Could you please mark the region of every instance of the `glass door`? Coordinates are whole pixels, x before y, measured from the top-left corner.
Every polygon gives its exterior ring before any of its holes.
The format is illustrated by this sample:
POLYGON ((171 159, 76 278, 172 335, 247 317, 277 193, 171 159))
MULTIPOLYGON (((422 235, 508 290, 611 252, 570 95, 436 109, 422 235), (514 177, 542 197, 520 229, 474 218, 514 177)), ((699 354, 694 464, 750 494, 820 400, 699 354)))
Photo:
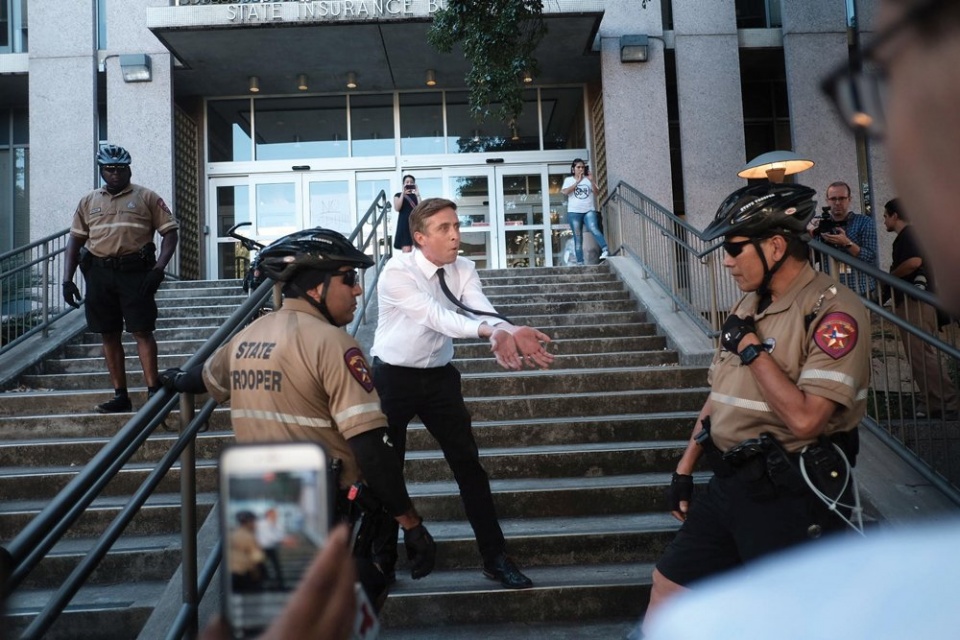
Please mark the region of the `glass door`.
POLYGON ((500 266, 509 268, 538 267, 552 264, 553 248, 550 238, 550 216, 543 213, 551 211, 547 190, 546 165, 495 167, 496 189, 496 201, 502 212, 503 223, 500 229, 499 245, 502 249, 500 257, 500 266))
POLYGON ((444 170, 445 196, 456 203, 461 225, 461 255, 474 261, 478 268, 499 268, 503 263, 500 234, 501 218, 496 196, 494 169, 490 167, 468 167, 444 170))

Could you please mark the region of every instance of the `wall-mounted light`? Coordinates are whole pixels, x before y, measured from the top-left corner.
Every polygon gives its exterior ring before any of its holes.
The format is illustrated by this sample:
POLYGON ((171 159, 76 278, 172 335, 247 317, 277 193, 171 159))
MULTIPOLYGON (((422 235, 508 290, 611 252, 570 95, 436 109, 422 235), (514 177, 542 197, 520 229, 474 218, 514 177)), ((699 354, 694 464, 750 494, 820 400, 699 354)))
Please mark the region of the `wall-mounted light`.
POLYGON ((648 47, 649 39, 647 35, 622 35, 620 38, 620 58, 622 63, 633 62, 647 62, 649 50, 648 47))
POLYGON ((532 73, 529 69, 525 69, 523 73, 523 81, 525 84, 529 84, 533 82, 533 78, 532 73))
POLYGON ((308 90, 308 79, 306 74, 301 73, 297 77, 297 86, 300 91, 304 91, 308 90))
POLYGON ((249 91, 252 93, 257 93, 260 91, 259 80, 258 76, 249 76, 249 91))
POLYGON ((738 177, 745 179, 761 179, 765 178, 774 183, 782 183, 785 176, 802 172, 814 166, 814 162, 791 151, 780 150, 762 154, 756 157, 745 165, 743 169, 738 173, 738 177))
POLYGON ((141 82, 149 82, 152 80, 151 59, 147 54, 121 54, 119 57, 119 63, 124 82, 130 83, 141 82))
POLYGON ((349 89, 353 89, 357 88, 358 84, 357 77, 356 73, 351 71, 352 72, 348 72, 347 77, 346 87, 349 89))

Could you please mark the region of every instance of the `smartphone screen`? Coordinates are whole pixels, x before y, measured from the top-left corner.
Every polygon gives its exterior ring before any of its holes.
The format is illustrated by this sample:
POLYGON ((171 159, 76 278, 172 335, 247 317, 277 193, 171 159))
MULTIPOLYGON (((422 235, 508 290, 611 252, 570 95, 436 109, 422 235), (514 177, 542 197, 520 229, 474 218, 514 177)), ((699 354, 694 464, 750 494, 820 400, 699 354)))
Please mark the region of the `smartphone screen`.
POLYGON ((220 458, 220 507, 223 538, 223 606, 225 615, 234 638, 250 638, 264 630, 283 608, 291 591, 295 589, 304 573, 325 541, 330 521, 330 499, 325 452, 314 443, 239 444, 225 449, 220 458))

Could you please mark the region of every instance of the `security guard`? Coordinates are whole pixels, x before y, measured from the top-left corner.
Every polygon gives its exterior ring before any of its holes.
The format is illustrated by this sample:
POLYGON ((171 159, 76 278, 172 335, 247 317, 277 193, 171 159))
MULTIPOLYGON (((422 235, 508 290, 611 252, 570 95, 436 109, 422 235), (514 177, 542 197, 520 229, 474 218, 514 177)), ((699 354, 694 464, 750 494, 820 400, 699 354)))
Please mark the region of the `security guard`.
POLYGON ((74 216, 65 253, 62 289, 65 302, 77 309, 81 301, 80 292, 73 280, 78 264, 87 282, 86 319, 89 330, 101 334, 103 350, 116 397, 95 407, 99 413, 125 412, 133 409, 128 393, 121 333, 124 326, 134 336, 148 394, 152 396, 160 387, 154 333, 158 311, 154 296, 164 278, 164 270, 175 251, 178 240, 178 223, 161 197, 147 188, 131 183, 131 156, 124 148, 107 144, 98 151, 97 162, 105 185, 81 199, 74 216), (163 237, 159 257, 153 240, 155 231, 163 237))
MULTIPOLYGON (((433 569, 436 547, 409 497, 398 458, 387 435, 386 422, 368 365, 358 343, 341 328, 352 320, 361 290, 359 269, 370 267, 374 261, 335 231, 316 228, 279 239, 260 252, 259 265, 265 275, 283 284, 284 301, 280 309, 255 321, 220 348, 201 366, 186 373, 174 369, 163 372, 164 382, 179 391, 199 392, 207 389, 220 403, 230 400, 231 422, 239 442, 286 441, 315 441, 324 446, 329 456, 343 464, 339 479, 342 499, 361 479, 391 517, 404 529, 404 541, 414 580, 426 576, 433 569)), ((378 567, 373 567, 369 549, 357 548, 358 572, 372 602, 379 603, 385 595, 386 583, 378 567)), ((347 517, 347 500, 338 500, 338 514, 347 517)), ((374 523, 381 510, 371 513, 374 523)))
POLYGON ((806 225, 815 211, 814 191, 806 186, 769 183, 742 188, 725 199, 705 233, 706 240, 724 237, 724 264, 745 294, 733 308, 721 332, 721 345, 709 369, 710 393, 674 475, 669 494, 672 512, 683 524, 654 571, 649 613, 686 585, 762 555, 845 527, 856 510, 851 469, 856 453, 856 428, 865 412, 870 370, 869 317, 855 293, 809 266, 806 225), (706 492, 694 499, 692 473, 702 455, 714 473, 706 492))

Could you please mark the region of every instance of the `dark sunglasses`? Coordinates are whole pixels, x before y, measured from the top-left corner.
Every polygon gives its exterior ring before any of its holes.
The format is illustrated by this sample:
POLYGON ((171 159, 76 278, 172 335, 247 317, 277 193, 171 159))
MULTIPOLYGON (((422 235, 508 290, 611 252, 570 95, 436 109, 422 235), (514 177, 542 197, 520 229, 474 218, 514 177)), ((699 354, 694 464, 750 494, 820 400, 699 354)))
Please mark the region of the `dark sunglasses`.
POLYGON ((352 288, 358 283, 359 278, 359 274, 357 270, 350 270, 348 271, 339 271, 331 274, 331 277, 342 277, 345 286, 352 288))
POLYGON ((129 168, 128 165, 103 165, 101 170, 111 173, 120 173, 129 168))
POLYGON ((738 257, 742 253, 745 246, 752 243, 754 239, 749 239, 741 241, 723 241, 722 247, 727 254, 734 258, 738 257))

